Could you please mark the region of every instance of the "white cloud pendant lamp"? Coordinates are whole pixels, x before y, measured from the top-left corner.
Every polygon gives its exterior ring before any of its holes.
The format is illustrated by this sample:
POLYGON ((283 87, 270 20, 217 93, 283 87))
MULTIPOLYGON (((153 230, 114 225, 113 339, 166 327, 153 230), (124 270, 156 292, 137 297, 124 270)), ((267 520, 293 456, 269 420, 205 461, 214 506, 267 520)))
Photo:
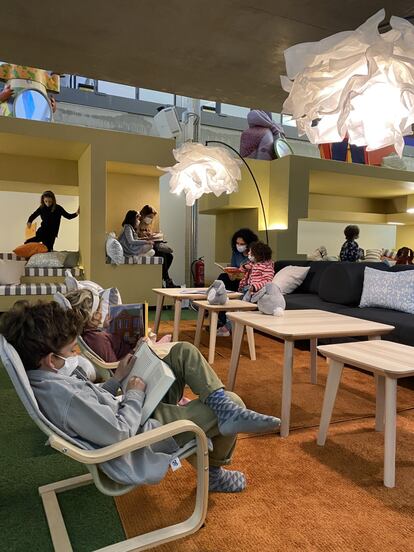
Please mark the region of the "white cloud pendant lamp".
POLYGON ((214 193, 218 198, 223 192, 229 194, 238 190, 238 182, 241 178, 240 166, 242 162, 237 159, 224 148, 220 147, 208 147, 196 142, 188 142, 183 144, 178 148, 173 150, 173 154, 177 162, 174 166, 160 169, 171 174, 170 191, 178 195, 184 192, 186 196, 186 204, 190 206, 205 193, 214 193))
POLYGON ((386 15, 382 9, 354 31, 341 32, 318 42, 299 44, 284 51, 287 75, 281 77, 282 87, 290 93, 283 106, 283 112, 291 114, 296 121, 299 135, 306 134, 311 142, 316 144, 342 141, 348 134, 349 142, 358 146, 367 146, 368 151, 393 144, 401 158, 404 145, 403 136, 411 133, 411 125, 414 121, 414 26, 405 19, 392 17, 390 21, 391 30, 381 35, 377 28, 386 15))

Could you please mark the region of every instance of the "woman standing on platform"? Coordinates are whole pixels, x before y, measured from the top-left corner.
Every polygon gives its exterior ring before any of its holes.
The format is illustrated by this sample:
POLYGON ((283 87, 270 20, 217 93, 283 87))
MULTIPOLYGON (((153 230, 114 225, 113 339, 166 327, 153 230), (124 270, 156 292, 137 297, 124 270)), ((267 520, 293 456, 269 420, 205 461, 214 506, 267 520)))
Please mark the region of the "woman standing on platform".
POLYGON ((62 216, 67 219, 72 219, 77 217, 80 211, 79 207, 75 213, 69 213, 60 205, 56 203, 56 197, 52 191, 45 191, 41 196, 40 207, 28 217, 27 227, 31 228, 32 223, 39 215, 41 218, 41 225, 36 232, 35 236, 25 241, 25 243, 38 242, 42 242, 47 248, 49 252, 53 250, 54 243, 58 235, 62 216))

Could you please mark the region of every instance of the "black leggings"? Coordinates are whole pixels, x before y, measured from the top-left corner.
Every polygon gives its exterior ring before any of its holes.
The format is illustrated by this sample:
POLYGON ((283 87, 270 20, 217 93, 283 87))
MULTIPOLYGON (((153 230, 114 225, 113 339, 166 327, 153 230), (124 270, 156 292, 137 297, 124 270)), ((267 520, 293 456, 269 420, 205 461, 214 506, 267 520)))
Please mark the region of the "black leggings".
POLYGON ((54 250, 53 249, 54 243, 56 239, 56 236, 51 236, 43 235, 45 234, 39 232, 40 228, 34 237, 28 239, 23 243, 29 243, 38 242, 36 243, 42 242, 47 248, 49 252, 54 250))
POLYGON ((156 250, 156 256, 162 257, 163 258, 162 271, 162 276, 163 280, 168 280, 170 279, 169 272, 168 272, 171 265, 173 261, 173 254, 156 250))

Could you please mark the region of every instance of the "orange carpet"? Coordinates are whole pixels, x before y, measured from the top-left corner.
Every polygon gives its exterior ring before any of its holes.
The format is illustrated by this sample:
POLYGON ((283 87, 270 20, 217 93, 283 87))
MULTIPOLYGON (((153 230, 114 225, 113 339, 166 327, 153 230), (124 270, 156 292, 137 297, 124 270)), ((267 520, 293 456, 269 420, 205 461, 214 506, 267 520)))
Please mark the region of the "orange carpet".
MULTIPOLYGON (((319 358, 318 386, 309 383, 309 353, 295 350, 292 401, 292 432, 286 440, 275 436, 240 436, 232 467, 245 471, 248 481, 248 490, 238 495, 210 494, 206 526, 190 537, 156 548, 158 552, 285 551, 413 551, 414 472, 414 391, 399 386, 398 397, 396 489, 387 489, 382 485, 383 467, 383 434, 374 431, 375 394, 372 376, 345 368, 335 408, 333 421, 325 448, 316 446, 316 431, 321 409, 326 374, 325 361, 319 358)), ((129 537, 185 519, 192 509, 194 498, 194 471, 187 465, 169 476, 159 485, 142 487, 127 495, 115 500, 126 533, 129 537)), ((247 343, 240 363, 236 389, 250 408, 276 415, 280 414, 282 344, 260 335, 256 335, 257 361, 252 363, 247 356, 247 343)), ((218 338, 218 351, 214 368, 225 382, 231 349, 231 338, 218 338)), ((182 322, 181 339, 193 340, 195 322, 182 322)), ((207 352, 208 334, 204 331, 202 352, 207 352)), ((171 323, 164 323, 163 332, 172 331, 171 323)))

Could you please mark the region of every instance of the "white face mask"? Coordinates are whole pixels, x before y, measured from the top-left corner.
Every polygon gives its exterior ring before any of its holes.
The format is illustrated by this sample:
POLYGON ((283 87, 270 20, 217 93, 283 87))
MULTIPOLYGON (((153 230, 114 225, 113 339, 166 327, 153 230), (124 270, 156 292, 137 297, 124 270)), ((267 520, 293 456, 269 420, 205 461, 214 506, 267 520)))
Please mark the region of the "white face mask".
POLYGON ((246 251, 247 247, 246 245, 242 245, 236 244, 236 248, 239 253, 242 253, 246 251))
POLYGON ((255 262, 255 257, 249 254, 248 256, 248 260, 251 262, 255 262))
POLYGON ((74 371, 78 366, 79 362, 78 361, 78 355, 66 357, 64 357, 60 355, 55 354, 55 356, 61 359, 65 362, 63 366, 59 369, 55 369, 55 370, 59 375, 66 376, 71 376, 74 371))
POLYGON ((144 223, 149 225, 150 224, 152 223, 152 218, 150 217, 145 217, 143 220, 144 223))

